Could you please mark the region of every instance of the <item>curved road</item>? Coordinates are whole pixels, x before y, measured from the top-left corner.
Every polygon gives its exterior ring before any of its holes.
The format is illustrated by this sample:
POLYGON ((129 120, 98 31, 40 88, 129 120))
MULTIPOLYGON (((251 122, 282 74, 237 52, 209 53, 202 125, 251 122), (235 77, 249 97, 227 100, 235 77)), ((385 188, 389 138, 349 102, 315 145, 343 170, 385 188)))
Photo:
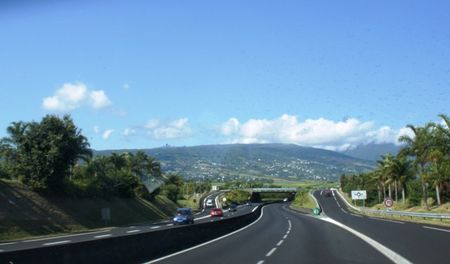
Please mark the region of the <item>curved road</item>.
POLYGON ((286 204, 273 204, 264 207, 262 216, 254 224, 239 232, 214 242, 174 256, 157 260, 156 263, 251 263, 259 264, 268 263, 361 263, 391 263, 386 257, 360 239, 346 231, 334 225, 310 216, 294 212, 286 208, 286 204))

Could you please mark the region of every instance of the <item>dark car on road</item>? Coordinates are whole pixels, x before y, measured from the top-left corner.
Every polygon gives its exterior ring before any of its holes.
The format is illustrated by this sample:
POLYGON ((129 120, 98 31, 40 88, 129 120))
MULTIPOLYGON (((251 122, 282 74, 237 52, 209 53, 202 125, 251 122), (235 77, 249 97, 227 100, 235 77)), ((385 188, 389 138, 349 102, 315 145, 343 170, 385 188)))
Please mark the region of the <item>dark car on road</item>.
POLYGON ((194 217, 191 208, 179 208, 178 207, 177 212, 173 219, 173 222, 175 225, 180 224, 193 224, 194 222, 194 217))
POLYGON ((323 192, 323 196, 327 197, 331 197, 332 195, 332 191, 330 190, 324 190, 323 192))
POLYGON ((237 210, 237 204, 236 203, 232 203, 229 208, 228 211, 231 212, 236 212, 237 210))

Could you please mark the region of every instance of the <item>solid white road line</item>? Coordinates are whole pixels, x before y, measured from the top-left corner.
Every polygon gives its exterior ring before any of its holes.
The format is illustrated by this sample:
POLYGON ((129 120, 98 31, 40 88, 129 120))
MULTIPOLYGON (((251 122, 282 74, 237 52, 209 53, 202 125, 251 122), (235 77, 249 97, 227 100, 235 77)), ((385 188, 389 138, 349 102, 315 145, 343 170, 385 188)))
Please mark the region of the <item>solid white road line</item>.
POLYGON ((20 242, 33 242, 46 240, 55 239, 70 237, 79 236, 87 235, 91 234, 102 233, 111 231, 111 229, 107 229, 107 230, 98 231, 83 233, 68 235, 63 236, 49 237, 37 239, 34 239, 22 241, 20 242))
POLYGON ((157 229, 161 227, 159 226, 152 226, 154 227, 150 227, 150 229, 157 229))
POLYGON ((446 232, 450 232, 450 230, 449 230, 438 228, 426 226, 423 226, 423 228, 425 228, 435 230, 446 232))
POLYGON ((363 216, 351 213, 352 216, 361 217, 362 219, 363 216))
POLYGON ((94 238, 103 238, 112 236, 112 234, 104 234, 106 235, 102 235, 94 236, 94 238))
POLYGON ((277 248, 275 247, 276 248, 272 248, 266 255, 266 257, 269 257, 275 252, 277 248))
POLYGON ((402 256, 388 248, 380 243, 365 235, 329 217, 322 217, 321 220, 331 223, 340 227, 350 232, 356 236, 363 240, 370 245, 380 252, 388 258, 395 263, 406 264, 412 264, 412 262, 411 262, 402 256))
POLYGON ((215 242, 217 241, 233 235, 246 229, 252 226, 258 222, 260 221, 260 220, 263 216, 264 208, 262 208, 261 215, 253 222, 248 225, 241 228, 237 230, 220 237, 211 240, 203 243, 184 250, 177 252, 171 254, 145 263, 146 264, 157 263, 155 262, 161 261, 168 258, 196 249, 215 242))
POLYGON ((48 246, 60 244, 69 243, 72 241, 70 240, 63 240, 65 241, 60 241, 45 243, 42 245, 47 246, 48 246))
POLYGON ((280 246, 284 241, 285 240, 280 240, 277 244, 277 246, 280 246))
POLYGON ((385 219, 377 218, 369 217, 369 219, 381 221, 388 222, 396 223, 400 224, 404 224, 404 222, 393 220, 385 219))
POLYGON ((128 233, 134 233, 142 231, 137 229, 136 230, 132 230, 125 232, 128 233))

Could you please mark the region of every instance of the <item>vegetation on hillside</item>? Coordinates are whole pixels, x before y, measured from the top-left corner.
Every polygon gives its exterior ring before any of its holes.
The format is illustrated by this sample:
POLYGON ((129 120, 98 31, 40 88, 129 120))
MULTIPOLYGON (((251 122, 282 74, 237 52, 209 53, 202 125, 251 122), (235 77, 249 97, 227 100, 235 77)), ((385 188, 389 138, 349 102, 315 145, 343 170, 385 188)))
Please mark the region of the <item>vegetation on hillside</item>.
POLYGON ((399 138, 404 144, 396 156, 389 154, 382 156, 376 169, 370 172, 357 175, 341 176, 340 182, 342 190, 348 194, 352 190, 363 189, 367 190, 368 197, 366 204, 371 205, 379 203, 387 197, 391 197, 396 201, 400 201, 404 204, 408 203, 412 206, 421 204, 428 210, 431 202, 439 206, 442 203, 450 200, 450 120, 447 115, 441 114, 442 123, 437 123, 431 122, 423 126, 418 126, 408 125, 407 127, 413 132, 413 136, 404 135, 399 138), (434 199, 429 199, 430 195, 434 190, 434 199))

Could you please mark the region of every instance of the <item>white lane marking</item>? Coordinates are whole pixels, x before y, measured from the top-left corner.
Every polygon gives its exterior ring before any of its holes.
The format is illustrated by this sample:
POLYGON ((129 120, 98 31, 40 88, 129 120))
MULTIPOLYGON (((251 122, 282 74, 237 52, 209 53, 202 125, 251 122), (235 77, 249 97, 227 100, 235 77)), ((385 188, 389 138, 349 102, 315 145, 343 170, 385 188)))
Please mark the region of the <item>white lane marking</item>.
POLYGON ((289 231, 291 229, 292 225, 290 220, 288 220, 289 227, 289 231))
POLYGON ((193 219, 196 220, 204 219, 212 216, 210 216, 210 215, 206 215, 206 216, 195 218, 193 219))
POLYGON ((33 242, 47 240, 63 238, 77 236, 81 236, 86 235, 100 233, 109 232, 112 230, 110 229, 106 230, 91 232, 83 233, 68 235, 64 236, 48 237, 46 238, 34 239, 22 241, 20 242, 33 242))
POLYGON ((241 228, 237 230, 220 237, 211 240, 203 243, 184 250, 177 252, 171 254, 157 259, 146 262, 143 264, 149 264, 158 262, 183 253, 199 248, 225 238, 231 236, 248 228, 259 222, 260 220, 263 216, 264 208, 262 208, 261 213, 261 215, 253 222, 248 225, 241 228))
POLYGON ((396 223, 400 224, 404 224, 404 222, 393 220, 385 219, 375 218, 369 217, 369 219, 381 221, 388 222, 396 223))
POLYGON ((135 226, 131 226, 128 228, 135 228, 135 226))
POLYGON ((289 229, 286 233, 287 234, 291 233, 290 232, 289 229))
POLYGON ((286 239, 288 235, 287 234, 283 236, 283 239, 286 239))
POLYGON ((261 260, 256 263, 258 264, 263 264, 264 262, 264 260, 261 260))
POLYGON ((284 241, 285 240, 280 240, 277 244, 277 246, 280 246, 284 241))
POLYGON ((446 232, 450 232, 450 230, 449 230, 438 228, 426 226, 423 226, 423 228, 425 228, 435 230, 446 232))
POLYGON ((63 240, 65 241, 60 241, 45 243, 42 245, 47 246, 56 245, 58 244, 69 243, 72 241, 70 240, 63 240))
POLYGON ((388 258, 395 263, 408 264, 412 264, 412 262, 411 262, 402 256, 388 248, 380 243, 365 235, 329 217, 322 217, 321 220, 331 223, 344 229, 350 232, 356 236, 363 240, 370 245, 380 252, 388 258))
POLYGON ((166 226, 173 226, 173 224, 166 224, 166 226))
POLYGON ((272 248, 266 255, 266 257, 269 257, 275 252, 277 248, 275 247, 276 248, 272 248))
POLYGON ((142 231, 137 229, 136 230, 132 230, 125 232, 128 233, 134 233, 142 231))
POLYGON ((157 229, 161 227, 159 226, 154 226, 149 229, 157 229))
POLYGON ((352 216, 354 216, 362 218, 363 216, 351 213, 352 216))
POLYGON ((254 207, 256 208, 253 208, 251 212, 253 213, 256 209, 257 211, 258 206, 254 207))
POLYGON ((94 236, 94 238, 100 238, 109 237, 113 235, 111 234, 104 234, 106 235, 102 235, 94 236))
POLYGON ((346 214, 349 214, 342 208, 341 207, 341 211, 346 214))
POLYGON ((0 246, 7 245, 17 244, 17 242, 9 242, 5 243, 1 243, 0 246))

